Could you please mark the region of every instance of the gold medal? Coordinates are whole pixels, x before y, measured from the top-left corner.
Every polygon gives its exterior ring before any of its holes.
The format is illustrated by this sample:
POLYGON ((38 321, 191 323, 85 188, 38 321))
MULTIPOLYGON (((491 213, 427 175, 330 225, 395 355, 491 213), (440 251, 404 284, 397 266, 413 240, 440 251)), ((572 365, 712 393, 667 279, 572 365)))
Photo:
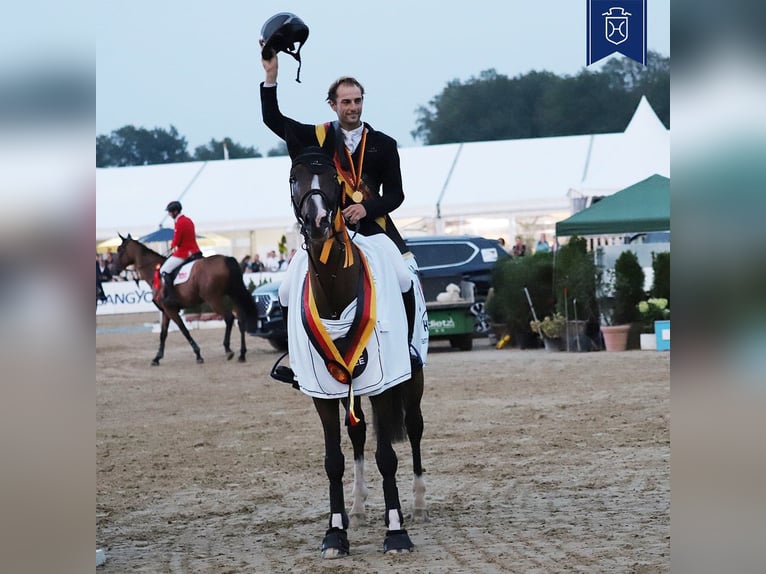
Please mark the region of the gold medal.
POLYGON ((356 203, 360 203, 363 199, 363 193, 357 190, 352 195, 352 200, 356 203))

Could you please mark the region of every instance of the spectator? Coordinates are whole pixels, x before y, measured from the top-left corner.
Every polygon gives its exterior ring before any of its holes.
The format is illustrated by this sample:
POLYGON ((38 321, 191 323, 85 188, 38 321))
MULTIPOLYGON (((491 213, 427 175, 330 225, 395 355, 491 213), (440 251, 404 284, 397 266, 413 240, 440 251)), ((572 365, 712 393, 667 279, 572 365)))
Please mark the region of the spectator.
POLYGON ((250 263, 250 268, 251 272, 263 272, 265 269, 264 263, 260 260, 260 256, 256 253, 253 257, 253 259, 250 263))
POLYGON ((111 269, 106 259, 106 254, 102 257, 97 254, 96 257, 96 264, 97 276, 100 282, 109 282, 113 280, 111 269))
POLYGON ((526 255, 527 251, 526 246, 523 242, 521 236, 516 236, 515 243, 511 251, 511 255, 515 257, 522 257, 526 255))
POLYGON ((541 234, 539 239, 536 245, 535 252, 549 252, 551 249, 550 244, 547 242, 545 234, 541 234))
POLYGON ((276 250, 272 250, 267 253, 267 257, 264 261, 264 266, 266 271, 273 272, 278 271, 280 264, 276 254, 276 250))
POLYGON ((102 283, 105 281, 111 281, 111 272, 103 259, 97 254, 96 255, 97 298, 97 301, 105 302, 107 301, 107 297, 103 289, 102 283))
POLYGON ((507 252, 508 252, 508 247, 507 247, 505 239, 503 237, 499 237, 497 240, 500 246, 507 252))
POLYGON ((246 273, 251 272, 251 266, 252 268, 251 260, 251 256, 249 255, 245 255, 240 262, 240 266, 242 274, 246 273))

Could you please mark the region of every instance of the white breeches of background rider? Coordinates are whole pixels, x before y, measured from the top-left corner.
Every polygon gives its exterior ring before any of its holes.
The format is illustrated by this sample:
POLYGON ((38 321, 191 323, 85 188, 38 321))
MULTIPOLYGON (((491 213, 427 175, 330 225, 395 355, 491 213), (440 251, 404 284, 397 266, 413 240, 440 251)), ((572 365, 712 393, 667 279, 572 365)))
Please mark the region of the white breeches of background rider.
POLYGON ((175 269, 182 264, 185 259, 170 255, 160 268, 160 274, 169 273, 175 269))

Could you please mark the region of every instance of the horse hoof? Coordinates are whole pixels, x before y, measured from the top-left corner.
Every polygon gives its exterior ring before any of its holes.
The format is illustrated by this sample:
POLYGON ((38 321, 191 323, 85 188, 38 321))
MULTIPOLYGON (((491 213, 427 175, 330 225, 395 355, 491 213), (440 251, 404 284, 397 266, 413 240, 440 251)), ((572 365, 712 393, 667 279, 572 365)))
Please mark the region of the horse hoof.
POLYGON ((346 531, 336 527, 328 529, 322 543, 321 552, 322 558, 330 559, 343 557, 349 555, 349 543, 346 531))
POLYGON ((200 355, 196 360, 197 363, 200 364, 204 363, 204 360, 200 355))
POLYGON ((413 509, 410 519, 414 522, 418 522, 425 523, 430 522, 430 518, 427 509, 413 509))
POLYGON ((227 360, 231 360, 234 356, 234 352, 232 351, 228 351, 227 350, 226 355, 227 360))
POLYGON ((350 524, 350 528, 357 528, 361 526, 366 524, 367 520, 366 519, 366 513, 362 512, 358 513, 351 512, 349 515, 350 524))
POLYGON ((245 356, 239 356, 238 361, 238 362, 243 363, 247 362, 245 356))
POLYGON ((413 550, 414 546, 405 529, 388 531, 385 538, 383 549, 384 553, 407 553, 413 550))
POLYGON ((158 359, 154 359, 151 363, 151 366, 159 366, 160 364, 159 360, 158 359))

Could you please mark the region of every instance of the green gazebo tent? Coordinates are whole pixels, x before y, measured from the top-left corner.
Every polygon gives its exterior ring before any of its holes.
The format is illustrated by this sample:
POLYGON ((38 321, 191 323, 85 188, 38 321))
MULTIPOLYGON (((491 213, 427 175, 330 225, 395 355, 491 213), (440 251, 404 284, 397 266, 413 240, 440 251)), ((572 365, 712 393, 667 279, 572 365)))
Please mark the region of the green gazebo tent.
POLYGON ((556 236, 566 236, 605 235, 610 234, 657 231, 665 231, 670 229, 670 178, 655 174, 646 179, 623 189, 562 221, 556 223, 556 236))

